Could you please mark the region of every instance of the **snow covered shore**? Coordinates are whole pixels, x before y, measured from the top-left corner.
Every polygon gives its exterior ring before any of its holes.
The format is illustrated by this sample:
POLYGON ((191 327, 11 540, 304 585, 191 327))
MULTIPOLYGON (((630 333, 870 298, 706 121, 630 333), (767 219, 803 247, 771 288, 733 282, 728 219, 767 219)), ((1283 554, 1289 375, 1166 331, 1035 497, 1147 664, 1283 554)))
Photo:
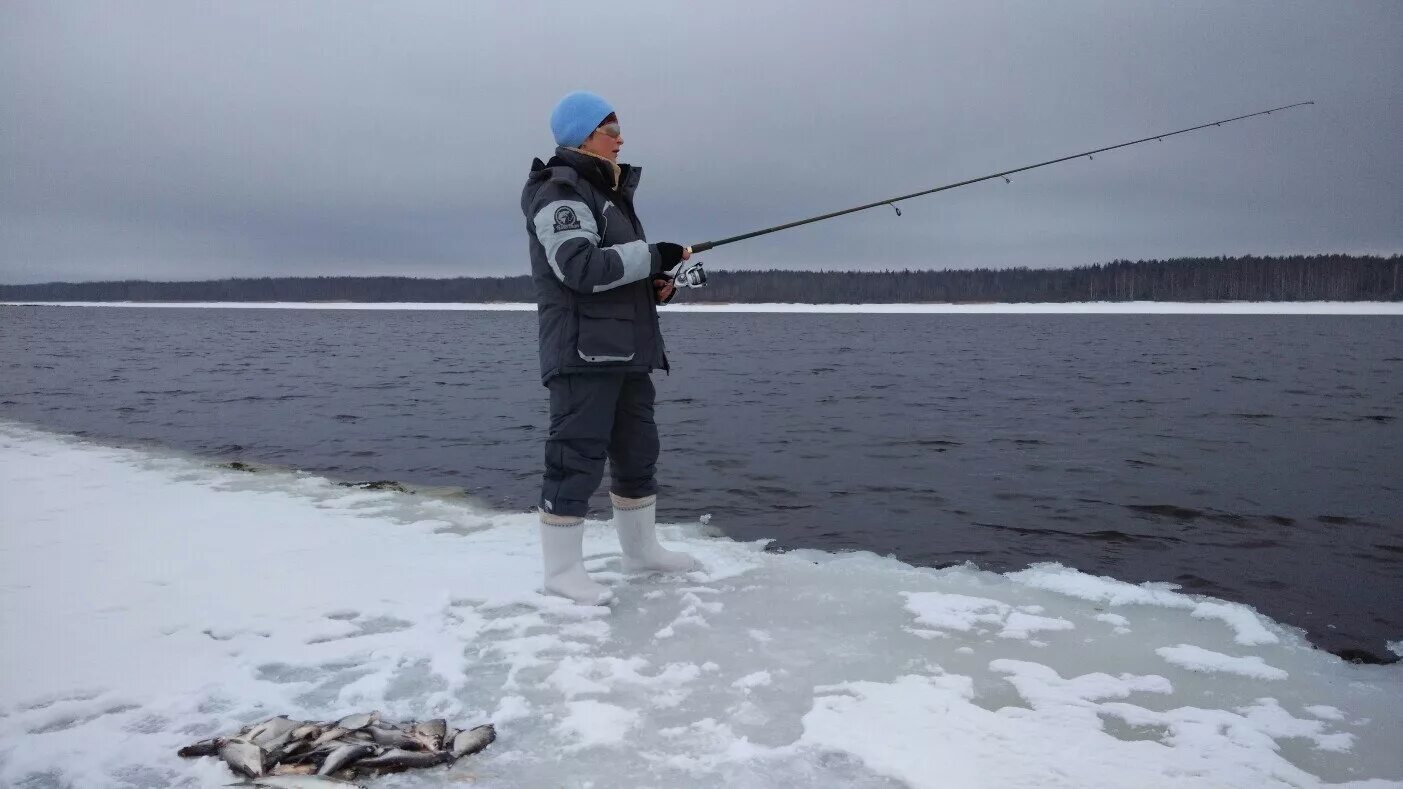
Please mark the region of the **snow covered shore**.
MULTIPOLYGON (((796 303, 708 304, 676 303, 665 308, 668 312, 768 313, 980 314, 1241 314, 1364 315, 1403 315, 1403 302, 1140 302, 1008 303, 968 304, 803 304, 796 303)), ((0 302, 8 306, 32 305, 78 307, 281 309, 476 311, 534 311, 537 305, 529 303, 365 303, 331 302, 0 302)))
POLYGON ((467 502, 343 488, 311 475, 231 470, 157 451, 104 447, 10 423, 0 425, 0 785, 33 787, 216 786, 234 780, 221 764, 175 757, 179 745, 275 712, 316 719, 377 707, 392 717, 445 716, 462 726, 493 720, 502 736, 488 751, 450 769, 377 780, 375 786, 575 786, 748 786, 1133 787, 1403 786, 1403 666, 1354 666, 1310 647, 1296 634, 1242 605, 1085 575, 1053 564, 1001 576, 967 567, 923 570, 871 554, 764 553, 761 545, 705 536, 699 523, 662 529, 708 566, 688 578, 624 578, 607 524, 590 523, 588 563, 620 597, 612 611, 577 607, 535 593, 539 569, 533 516, 487 511, 467 502))

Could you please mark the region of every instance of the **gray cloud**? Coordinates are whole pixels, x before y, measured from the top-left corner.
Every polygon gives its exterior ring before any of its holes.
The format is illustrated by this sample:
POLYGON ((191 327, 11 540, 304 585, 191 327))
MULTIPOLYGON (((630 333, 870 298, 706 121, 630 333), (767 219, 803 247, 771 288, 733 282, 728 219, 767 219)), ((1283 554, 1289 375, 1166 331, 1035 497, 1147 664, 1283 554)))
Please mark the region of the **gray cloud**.
POLYGON ((1115 153, 906 203, 903 218, 884 208, 727 247, 707 256, 712 267, 879 268, 1081 264, 1120 257, 1336 251, 1396 252, 1403 248, 1403 7, 1395 3, 742 3, 672 4, 621 1, 607 4, 365 3, 7 3, 0 7, 0 281, 354 273, 481 275, 523 273, 528 265, 518 194, 530 159, 552 149, 546 118, 558 95, 583 86, 610 97, 624 122, 624 159, 646 166, 639 207, 652 239, 697 242, 1177 127, 1312 97, 1319 105, 1115 153))

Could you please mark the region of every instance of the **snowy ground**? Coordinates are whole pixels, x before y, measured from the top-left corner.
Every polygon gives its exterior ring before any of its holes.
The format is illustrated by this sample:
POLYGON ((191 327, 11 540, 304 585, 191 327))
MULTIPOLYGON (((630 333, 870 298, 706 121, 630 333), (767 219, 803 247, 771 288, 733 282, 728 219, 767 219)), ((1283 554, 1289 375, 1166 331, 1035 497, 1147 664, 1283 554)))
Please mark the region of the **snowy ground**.
POLYGON ((618 571, 617 545, 603 523, 590 523, 589 563, 621 599, 612 611, 577 607, 538 594, 537 538, 531 514, 488 512, 463 501, 347 489, 306 474, 234 471, 156 451, 110 448, 0 422, 0 785, 21 787, 218 786, 233 778, 214 760, 180 760, 173 753, 182 744, 276 712, 320 720, 375 707, 394 717, 448 716, 458 726, 493 720, 502 737, 481 756, 445 770, 378 780, 374 786, 573 786, 1308 787, 1353 780, 1368 786, 1403 786, 1403 666, 1353 666, 1309 647, 1297 634, 1240 605, 1084 575, 1052 564, 1002 576, 965 567, 936 571, 868 554, 764 553, 761 546, 704 536, 701 524, 668 526, 665 537, 702 557, 709 569, 686 578, 624 578, 618 571))
MULTIPOLYGON (((698 304, 676 303, 664 309, 675 312, 747 312, 939 314, 1283 314, 1386 315, 1403 315, 1403 302, 1143 302, 1009 303, 965 304, 932 303, 914 304, 807 304, 785 303, 731 304, 698 304)), ((340 302, 45 302, 45 306, 181 308, 307 309, 370 310, 488 311, 535 311, 537 305, 530 303, 362 303, 340 302)), ((10 306, 35 304, 31 302, 0 302, 10 306)))

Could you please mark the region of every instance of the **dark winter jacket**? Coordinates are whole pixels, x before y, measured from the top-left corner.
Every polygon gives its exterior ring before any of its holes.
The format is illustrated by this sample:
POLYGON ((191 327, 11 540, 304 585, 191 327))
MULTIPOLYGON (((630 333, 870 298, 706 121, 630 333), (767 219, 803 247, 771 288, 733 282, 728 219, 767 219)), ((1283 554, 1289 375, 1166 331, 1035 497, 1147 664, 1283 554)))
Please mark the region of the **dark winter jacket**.
POLYGON ((535 159, 522 194, 538 308, 540 365, 543 384, 558 374, 610 372, 644 372, 668 367, 650 278, 662 268, 657 246, 648 244, 633 206, 633 197, 641 175, 641 168, 620 164, 616 188, 612 163, 563 146, 547 164, 535 159))

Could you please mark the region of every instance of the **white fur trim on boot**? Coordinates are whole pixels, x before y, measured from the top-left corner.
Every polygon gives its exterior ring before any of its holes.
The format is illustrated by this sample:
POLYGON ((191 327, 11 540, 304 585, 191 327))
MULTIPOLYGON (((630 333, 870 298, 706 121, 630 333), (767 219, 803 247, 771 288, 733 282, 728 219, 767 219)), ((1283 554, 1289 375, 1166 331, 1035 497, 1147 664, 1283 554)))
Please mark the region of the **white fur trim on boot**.
POLYGON ((656 536, 656 496, 650 496, 639 499, 624 498, 611 493, 611 497, 614 507, 614 523, 619 537, 624 559, 624 569, 629 572, 657 572, 676 573, 687 572, 701 569, 700 563, 688 554, 665 549, 658 542, 656 536))
POLYGON ((543 563, 544 589, 546 593, 567 598, 581 605, 605 605, 612 601, 612 594, 606 587, 591 580, 583 565, 582 543, 584 534, 583 519, 542 513, 540 529, 543 563))

